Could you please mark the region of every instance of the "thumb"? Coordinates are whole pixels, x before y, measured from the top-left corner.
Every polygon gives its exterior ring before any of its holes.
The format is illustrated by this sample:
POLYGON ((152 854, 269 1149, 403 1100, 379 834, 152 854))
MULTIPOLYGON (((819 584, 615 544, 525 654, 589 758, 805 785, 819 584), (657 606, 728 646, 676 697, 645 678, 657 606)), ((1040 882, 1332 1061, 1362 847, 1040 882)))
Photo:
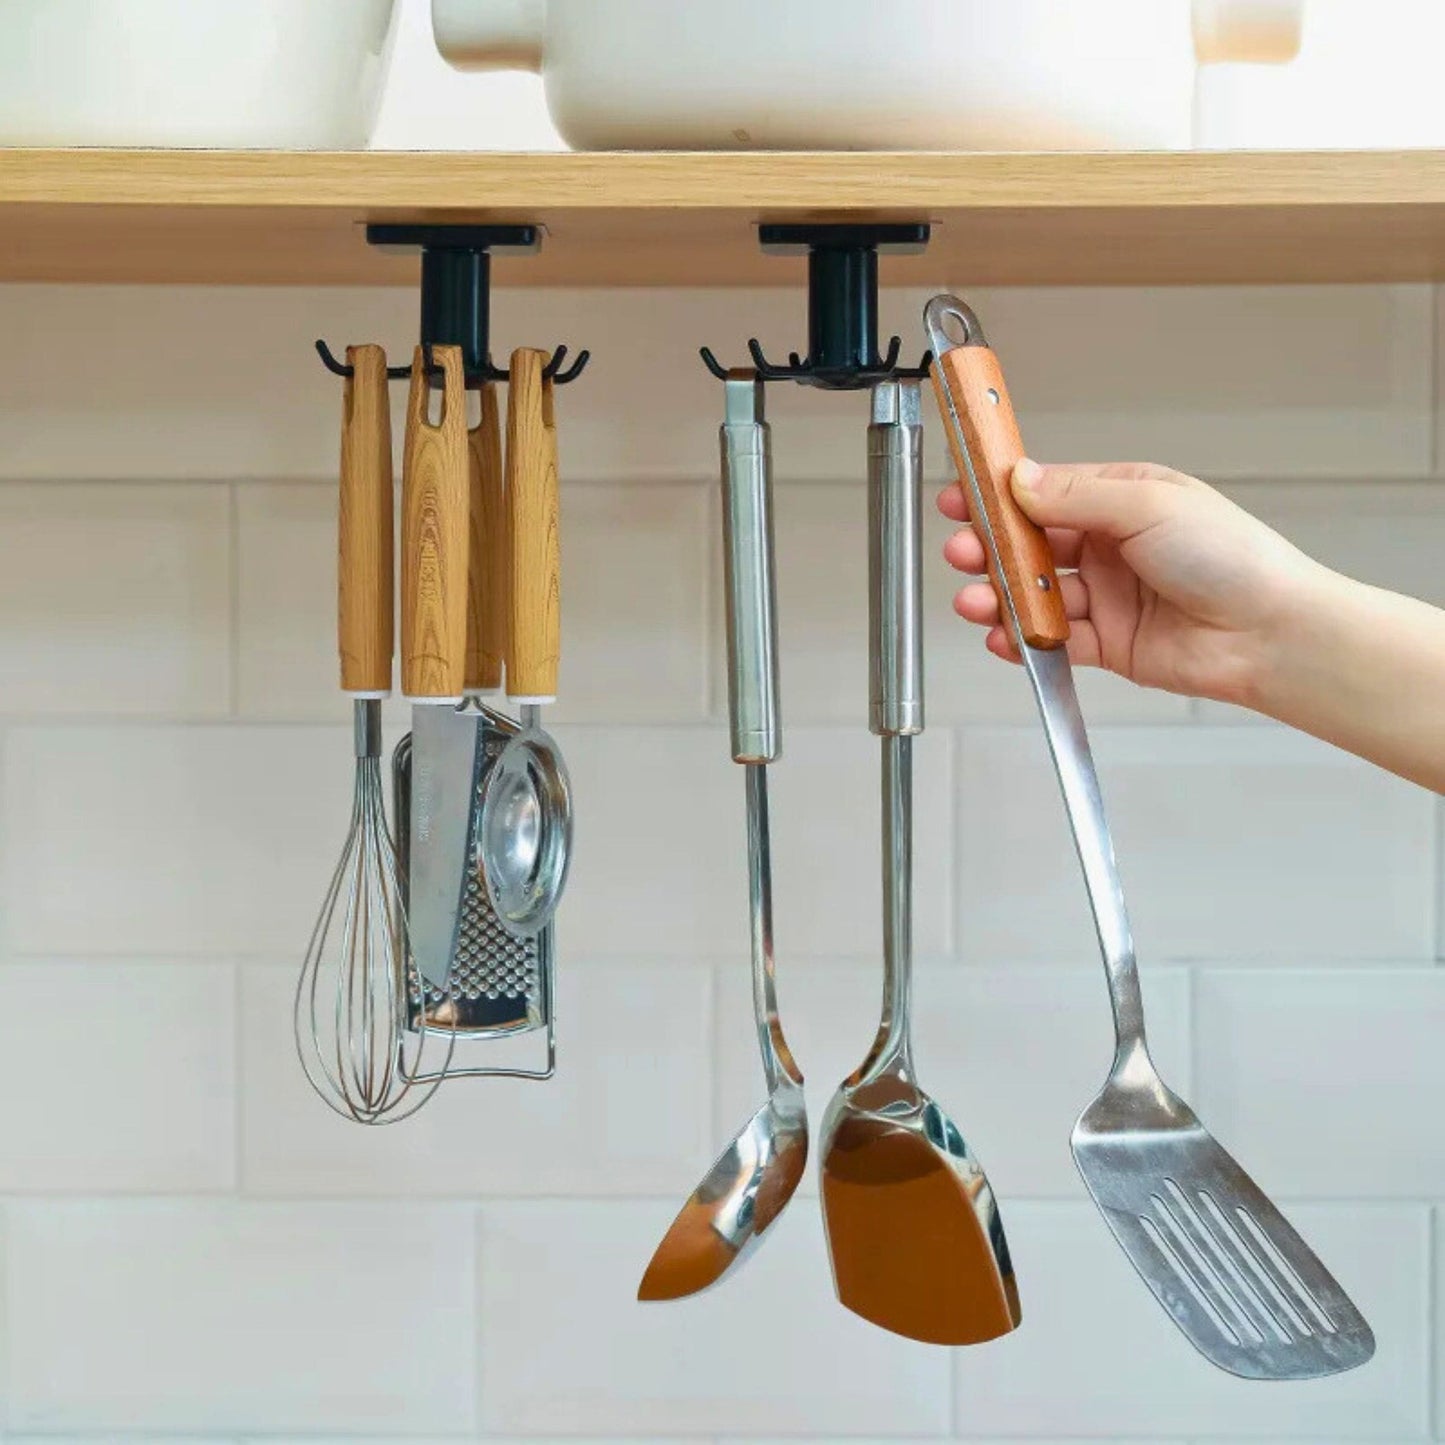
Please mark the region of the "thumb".
POLYGON ((1101 534, 1121 543, 1163 519, 1177 498, 1178 489, 1157 478, 1122 478, 1097 469, 1064 465, 1045 466, 1024 457, 1016 464, 1012 478, 1012 491, 1023 511, 1038 525, 1101 534))

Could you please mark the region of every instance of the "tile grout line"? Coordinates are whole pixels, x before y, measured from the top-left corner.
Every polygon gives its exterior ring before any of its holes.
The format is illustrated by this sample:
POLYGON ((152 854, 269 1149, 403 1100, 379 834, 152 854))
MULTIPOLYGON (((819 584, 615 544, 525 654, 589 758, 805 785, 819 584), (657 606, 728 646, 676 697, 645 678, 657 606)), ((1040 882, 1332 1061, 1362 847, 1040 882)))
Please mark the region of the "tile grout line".
POLYGON ((1431 1439, 1439 1439, 1441 1420, 1438 1400, 1440 1389, 1434 1366, 1441 1319, 1440 1287, 1438 1278, 1439 1258, 1438 1237, 1439 1207, 1431 1204, 1426 1211, 1425 1276, 1427 1283, 1427 1306, 1425 1315, 1426 1387, 1425 1416, 1431 1439))
POLYGON ((245 1099, 247 1074, 244 1045, 245 1039, 244 1015, 245 975, 244 965, 233 959, 229 964, 232 974, 233 1021, 232 1026, 233 1063, 232 1070, 232 1125, 233 1131, 231 1196, 239 1200, 246 1198, 245 1137, 245 1099))
POLYGON ((1432 808, 1432 827, 1431 831, 1432 859, 1431 887, 1429 895, 1430 921, 1433 960, 1438 964, 1445 962, 1445 906, 1442 902, 1442 892, 1445 888, 1445 799, 1436 796, 1432 808))
POLYGON ((1445 437, 1442 433, 1442 423, 1445 419, 1445 376, 1442 372, 1442 361, 1445 357, 1445 339, 1441 336, 1445 328, 1445 287, 1438 283, 1431 287, 1430 328, 1430 352, 1428 360, 1430 375, 1430 457, 1432 474, 1438 478, 1445 469, 1445 437))
POLYGON ((471 1239, 473 1276, 472 1299, 474 1311, 472 1365, 473 1374, 472 1389, 474 1420, 470 1438, 481 1438, 489 1434, 484 1423, 485 1396, 483 1363, 485 1348, 485 1283, 483 1265, 487 1224, 487 1203, 478 1200, 473 1207, 471 1239))
POLYGON ((225 720, 234 722, 240 715, 240 673, 241 627, 239 506, 239 483, 230 480, 226 485, 227 507, 227 528, 228 604, 227 635, 228 657, 225 720))

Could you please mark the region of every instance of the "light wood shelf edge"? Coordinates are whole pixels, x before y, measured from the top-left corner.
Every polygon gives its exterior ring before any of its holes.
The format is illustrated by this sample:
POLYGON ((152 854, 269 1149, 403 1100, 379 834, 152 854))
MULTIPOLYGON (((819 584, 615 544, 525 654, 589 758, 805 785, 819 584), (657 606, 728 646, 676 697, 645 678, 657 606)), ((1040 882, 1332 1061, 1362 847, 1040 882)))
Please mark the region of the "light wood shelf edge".
POLYGON ((799 274, 796 264, 758 255, 751 229, 761 220, 868 217, 932 221, 935 239, 924 257, 887 259, 883 276, 888 284, 1093 284, 1400 281, 1445 280, 1445 152, 997 154, 776 153, 546 154, 0 150, 0 281, 327 284, 405 284, 415 277, 415 263, 366 248, 361 229, 366 220, 536 221, 547 229, 540 257, 498 261, 498 282, 529 285, 789 285, 799 274))

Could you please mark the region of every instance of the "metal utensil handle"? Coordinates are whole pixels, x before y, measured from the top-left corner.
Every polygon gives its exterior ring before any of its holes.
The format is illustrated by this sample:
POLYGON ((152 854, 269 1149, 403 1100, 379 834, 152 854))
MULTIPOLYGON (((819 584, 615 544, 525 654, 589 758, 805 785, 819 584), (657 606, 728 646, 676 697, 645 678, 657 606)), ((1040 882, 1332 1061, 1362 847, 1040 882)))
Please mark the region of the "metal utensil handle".
POLYGON ((393 665, 394 505, 390 415, 385 351, 378 345, 347 348, 348 375, 344 388, 338 521, 338 638, 342 690, 356 698, 385 697, 391 689, 393 665))
POLYGON ((507 655, 507 692, 516 703, 535 706, 555 701, 560 657, 560 565, 558 461, 552 383, 544 374, 549 354, 524 347, 511 356, 507 423, 506 502, 510 548, 511 601, 507 655))
POLYGON ((770 430, 765 420, 763 384, 752 370, 731 372, 725 384, 725 419, 720 431, 729 699, 733 760, 750 765, 775 761, 781 753, 772 509, 770 430))
MULTIPOLYGON (((982 461, 976 466, 970 439, 989 438, 990 477, 1003 479, 995 498, 1008 494, 1008 478, 1023 449, 996 360, 992 378, 997 400, 961 384, 954 353, 979 347, 983 334, 971 309, 955 297, 941 295, 928 302, 924 317, 935 356, 932 374, 952 452, 974 524, 984 544, 1000 596, 1002 615, 1017 645, 1037 703, 1067 811, 1093 914, 1110 990, 1118 1050, 1116 1066, 1144 1043, 1144 1021, 1133 939, 1099 783, 1065 647, 1035 646, 1028 634, 1055 635, 1064 610, 1050 554, 1042 562, 1032 550, 1025 555, 1017 540, 1028 535, 1013 522, 996 526, 999 507, 989 507, 982 461), (1047 590, 1027 584, 1029 577, 1053 577, 1050 593, 1058 607, 1037 608, 1038 596, 1047 590), (1015 455, 1008 457, 994 415, 1008 418, 1015 455), (961 345, 950 332, 956 326, 965 331, 961 345)), ((1025 517, 1026 527, 1043 536, 1025 517)))
POLYGON ((435 346, 431 359, 444 370, 443 414, 437 427, 428 423, 429 377, 422 347, 415 348, 407 416, 403 478, 402 613, 403 693, 420 702, 459 702, 464 692, 466 655, 469 480, 464 380, 459 346, 435 346))
POLYGON ((987 346, 973 311, 955 298, 934 298, 928 311, 930 333, 938 337, 931 373, 940 408, 946 419, 949 444, 962 484, 966 468, 973 479, 970 512, 976 526, 985 525, 999 546, 989 549, 990 572, 997 589, 1009 592, 1024 640, 1038 648, 1060 647, 1068 638, 1069 627, 1051 551, 1044 531, 1028 518, 1012 495, 1012 470, 1025 453, 996 355, 987 346), (967 339, 959 345, 945 332, 949 321, 961 329, 967 339))
POLYGON ((914 735, 924 727, 921 571, 921 525, 922 431, 918 382, 909 380, 880 383, 872 389, 872 422, 868 430, 870 669, 870 727, 879 736, 914 735))

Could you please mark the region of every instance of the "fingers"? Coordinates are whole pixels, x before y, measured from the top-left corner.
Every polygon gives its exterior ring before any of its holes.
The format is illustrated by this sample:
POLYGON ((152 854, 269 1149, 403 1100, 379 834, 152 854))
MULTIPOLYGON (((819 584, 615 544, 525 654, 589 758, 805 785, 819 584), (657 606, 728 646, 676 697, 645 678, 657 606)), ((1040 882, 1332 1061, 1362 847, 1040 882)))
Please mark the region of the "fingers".
MULTIPOLYGON (((954 599, 954 609, 964 619, 979 625, 998 626, 1002 615, 998 595, 990 582, 971 583, 959 590, 954 599)), ((1060 580, 1066 615, 1071 622, 1087 618, 1089 614, 1089 596, 1087 586, 1077 574, 1063 574, 1060 580)))
MULTIPOLYGON (((1057 469, 1079 473, 1085 476, 1125 481, 1159 481, 1180 483, 1192 480, 1181 473, 1154 463, 1138 462, 1110 462, 1106 463, 1068 463, 1057 469)), ((939 493, 936 500, 939 511, 946 517, 957 522, 969 521, 968 504, 964 488, 956 481, 944 487, 939 493)), ((1056 470, 1053 466, 1044 470, 1056 470)))
MULTIPOLYGON (((956 570, 974 575, 983 575, 987 570, 985 551, 981 537, 970 526, 966 526, 947 541, 944 547, 944 557, 956 570)), ((1047 529, 1048 538, 1053 552, 1056 568, 1073 568, 1079 565, 1083 542, 1082 533, 1058 529, 1047 529)))
MULTIPOLYGON (((1093 624, 1085 619, 1071 623, 1070 635, 1065 646, 1070 661, 1073 665, 1097 667, 1102 665, 1099 639, 1093 624)), ((1005 627, 997 626, 990 630, 986 639, 987 649, 996 656, 1016 664, 1021 663, 1021 657, 1005 627)))
POLYGON ((1176 514, 1186 489, 1198 485, 1184 475, 1146 464, 1112 464, 1095 468, 1067 465, 1043 465, 1023 458, 1013 471, 1013 495, 1031 520, 1044 527, 1062 527, 1100 534, 1123 544, 1176 514))

